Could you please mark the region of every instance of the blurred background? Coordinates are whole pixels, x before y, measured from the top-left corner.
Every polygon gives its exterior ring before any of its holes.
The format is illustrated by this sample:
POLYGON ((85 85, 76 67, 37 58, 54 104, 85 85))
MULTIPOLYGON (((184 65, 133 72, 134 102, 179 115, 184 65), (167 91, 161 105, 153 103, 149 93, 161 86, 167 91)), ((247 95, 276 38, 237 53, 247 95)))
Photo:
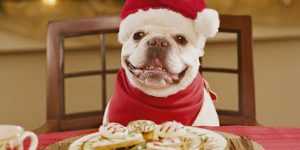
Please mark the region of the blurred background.
MULTIPOLYGON (((49 21, 93 17, 105 15, 118 15, 125 0, 0 0, 0 124, 17 124, 23 126, 27 129, 34 129, 41 126, 46 120, 46 45, 47 25, 49 21)), ((222 14, 251 15, 253 20, 253 36, 254 44, 253 50, 255 78, 256 107, 257 119, 261 125, 270 126, 279 126, 300 127, 299 113, 300 99, 298 95, 300 90, 300 0, 228 0, 224 1, 216 0, 205 0, 209 7, 214 8, 222 14)), ((101 78, 97 76, 79 78, 74 78, 66 80, 66 113, 72 113, 87 110, 98 110, 101 106, 101 78)), ((65 71, 70 72, 96 69, 100 67, 99 36, 89 36, 87 37, 74 38, 66 40, 66 54, 65 71)), ((235 35, 227 34, 219 34, 215 38, 208 40, 203 66, 220 67, 237 68, 235 35)), ((205 73, 205 78, 210 82, 211 86, 219 95, 219 100, 216 104, 218 108, 234 110, 238 109, 237 84, 237 77, 212 73, 205 73)), ((120 48, 115 35, 108 38, 108 68, 120 68, 120 48)), ((112 75, 108 79, 108 97, 110 97, 116 76, 112 75)))

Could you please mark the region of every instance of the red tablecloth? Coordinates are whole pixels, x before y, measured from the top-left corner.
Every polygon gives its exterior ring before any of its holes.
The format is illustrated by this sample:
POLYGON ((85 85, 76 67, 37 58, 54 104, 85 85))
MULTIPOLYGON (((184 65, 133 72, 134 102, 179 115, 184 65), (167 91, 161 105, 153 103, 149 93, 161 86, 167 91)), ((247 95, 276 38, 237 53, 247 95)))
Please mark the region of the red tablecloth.
MULTIPOLYGON (((231 133, 242 136, 246 136, 260 144, 266 149, 274 150, 278 149, 279 150, 285 149, 292 150, 300 150, 300 128, 284 128, 272 127, 252 126, 225 126, 221 127, 202 127, 204 128, 216 131, 219 131, 231 133)), ((46 147, 47 145, 55 143, 62 140, 76 136, 87 134, 97 131, 95 130, 85 130, 83 131, 78 131, 66 132, 46 134, 42 134, 38 135, 39 137, 39 148, 46 147)), ((25 142, 25 147, 27 147, 29 142, 25 142)))

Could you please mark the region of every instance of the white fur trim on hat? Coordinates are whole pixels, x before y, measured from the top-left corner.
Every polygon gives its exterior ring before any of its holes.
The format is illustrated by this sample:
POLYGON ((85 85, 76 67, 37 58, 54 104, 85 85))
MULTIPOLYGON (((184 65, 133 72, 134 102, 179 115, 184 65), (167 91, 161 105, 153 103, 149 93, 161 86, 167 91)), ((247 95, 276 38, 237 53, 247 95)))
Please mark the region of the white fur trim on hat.
POLYGON ((204 9, 203 11, 198 13, 197 17, 195 20, 195 27, 197 32, 207 38, 215 36, 218 31, 220 24, 219 16, 218 12, 212 9, 204 9))
POLYGON ((201 35, 206 38, 214 36, 218 32, 219 24, 219 18, 218 14, 215 10, 209 9, 205 9, 201 12, 199 12, 195 20, 185 17, 181 14, 171 10, 167 9, 151 9, 144 11, 145 10, 140 10, 137 12, 128 16, 124 19, 121 22, 118 36, 119 42, 123 43, 128 40, 128 39, 133 33, 135 31, 139 28, 146 25, 153 25, 166 26, 175 27, 181 30, 190 35, 194 35, 198 37, 201 35))
POLYGON ((138 30, 141 27, 148 25, 167 26, 179 28, 177 29, 184 31, 188 34, 195 34, 195 32, 194 27, 193 29, 194 24, 193 20, 185 17, 179 13, 172 11, 168 9, 151 9, 144 11, 145 10, 140 10, 137 12, 128 16, 124 19, 121 21, 119 33, 119 37, 118 37, 120 42, 123 43, 132 35, 134 31, 138 30))

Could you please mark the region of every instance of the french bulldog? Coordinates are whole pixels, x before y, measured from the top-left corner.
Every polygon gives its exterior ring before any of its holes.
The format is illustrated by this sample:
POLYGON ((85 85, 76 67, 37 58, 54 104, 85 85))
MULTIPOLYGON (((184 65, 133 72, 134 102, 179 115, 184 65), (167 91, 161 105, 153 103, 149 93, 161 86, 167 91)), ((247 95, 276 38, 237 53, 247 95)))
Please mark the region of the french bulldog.
MULTIPOLYGON (((175 94, 188 88, 199 74, 199 67, 200 65, 199 58, 203 56, 206 39, 210 36, 196 29, 193 20, 187 19, 183 16, 178 15, 176 12, 164 9, 149 9, 148 11, 140 10, 136 13, 141 16, 148 15, 141 20, 142 17, 130 16, 126 18, 126 23, 121 23, 119 34, 119 40, 122 44, 121 59, 122 68, 124 69, 126 77, 130 85, 148 95, 158 98, 164 98, 175 94), (172 16, 177 19, 173 19, 167 20, 172 16), (165 20, 161 21, 163 17, 165 20)), ((219 124, 218 116, 214 105, 208 90, 205 88, 197 92, 203 92, 202 103, 201 108, 198 113, 192 124, 194 126, 218 126, 219 124)), ((110 103, 106 108, 103 123, 110 121, 109 117, 110 103)), ((218 15, 213 10, 207 9, 205 11, 209 11, 216 15, 218 15)))

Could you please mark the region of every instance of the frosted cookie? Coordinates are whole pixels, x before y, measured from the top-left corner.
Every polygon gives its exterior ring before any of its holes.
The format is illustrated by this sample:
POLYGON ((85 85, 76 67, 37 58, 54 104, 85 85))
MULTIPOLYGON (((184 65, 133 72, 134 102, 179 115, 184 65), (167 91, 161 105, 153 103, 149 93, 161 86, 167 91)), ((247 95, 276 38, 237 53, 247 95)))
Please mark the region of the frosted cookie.
POLYGON ((182 137, 186 135, 187 131, 186 127, 180 123, 175 121, 170 121, 166 122, 158 126, 157 131, 157 133, 158 137, 163 138, 167 138, 182 137))
POLYGON ((94 149, 95 150, 105 150, 112 149, 125 148, 138 145, 139 144, 145 142, 141 133, 132 133, 134 134, 130 134, 126 137, 122 139, 108 139, 98 140, 98 141, 93 143, 92 146, 94 149))
POLYGON ((121 149, 125 149, 129 147, 134 147, 145 142, 141 133, 130 133, 132 134, 128 134, 126 137, 122 138, 116 138, 110 139, 103 137, 94 137, 88 140, 87 142, 83 143, 82 148, 85 150, 110 150, 121 149))
POLYGON ((133 132, 142 133, 143 136, 146 141, 152 140, 154 137, 154 130, 156 125, 155 124, 155 123, 149 120, 135 120, 137 121, 133 121, 128 124, 127 129, 130 131, 128 132, 133 132))
POLYGON ((145 142, 145 141, 142 134, 140 133, 129 133, 129 132, 126 127, 118 123, 107 123, 100 126, 99 131, 99 135, 101 136, 96 136, 90 139, 86 142, 83 145, 83 149, 88 150, 100 150, 117 149, 131 147, 138 145, 145 142))
POLYGON ((129 135, 127 134, 129 133, 126 127, 122 126, 121 124, 115 123, 107 123, 105 124, 101 126, 100 125, 99 131, 100 135, 106 138, 111 139, 119 138, 123 138, 129 135))
POLYGON ((180 138, 172 138, 168 139, 162 139, 154 141, 149 142, 146 144, 146 148, 148 149, 155 150, 181 150, 181 147, 182 143, 180 138))

